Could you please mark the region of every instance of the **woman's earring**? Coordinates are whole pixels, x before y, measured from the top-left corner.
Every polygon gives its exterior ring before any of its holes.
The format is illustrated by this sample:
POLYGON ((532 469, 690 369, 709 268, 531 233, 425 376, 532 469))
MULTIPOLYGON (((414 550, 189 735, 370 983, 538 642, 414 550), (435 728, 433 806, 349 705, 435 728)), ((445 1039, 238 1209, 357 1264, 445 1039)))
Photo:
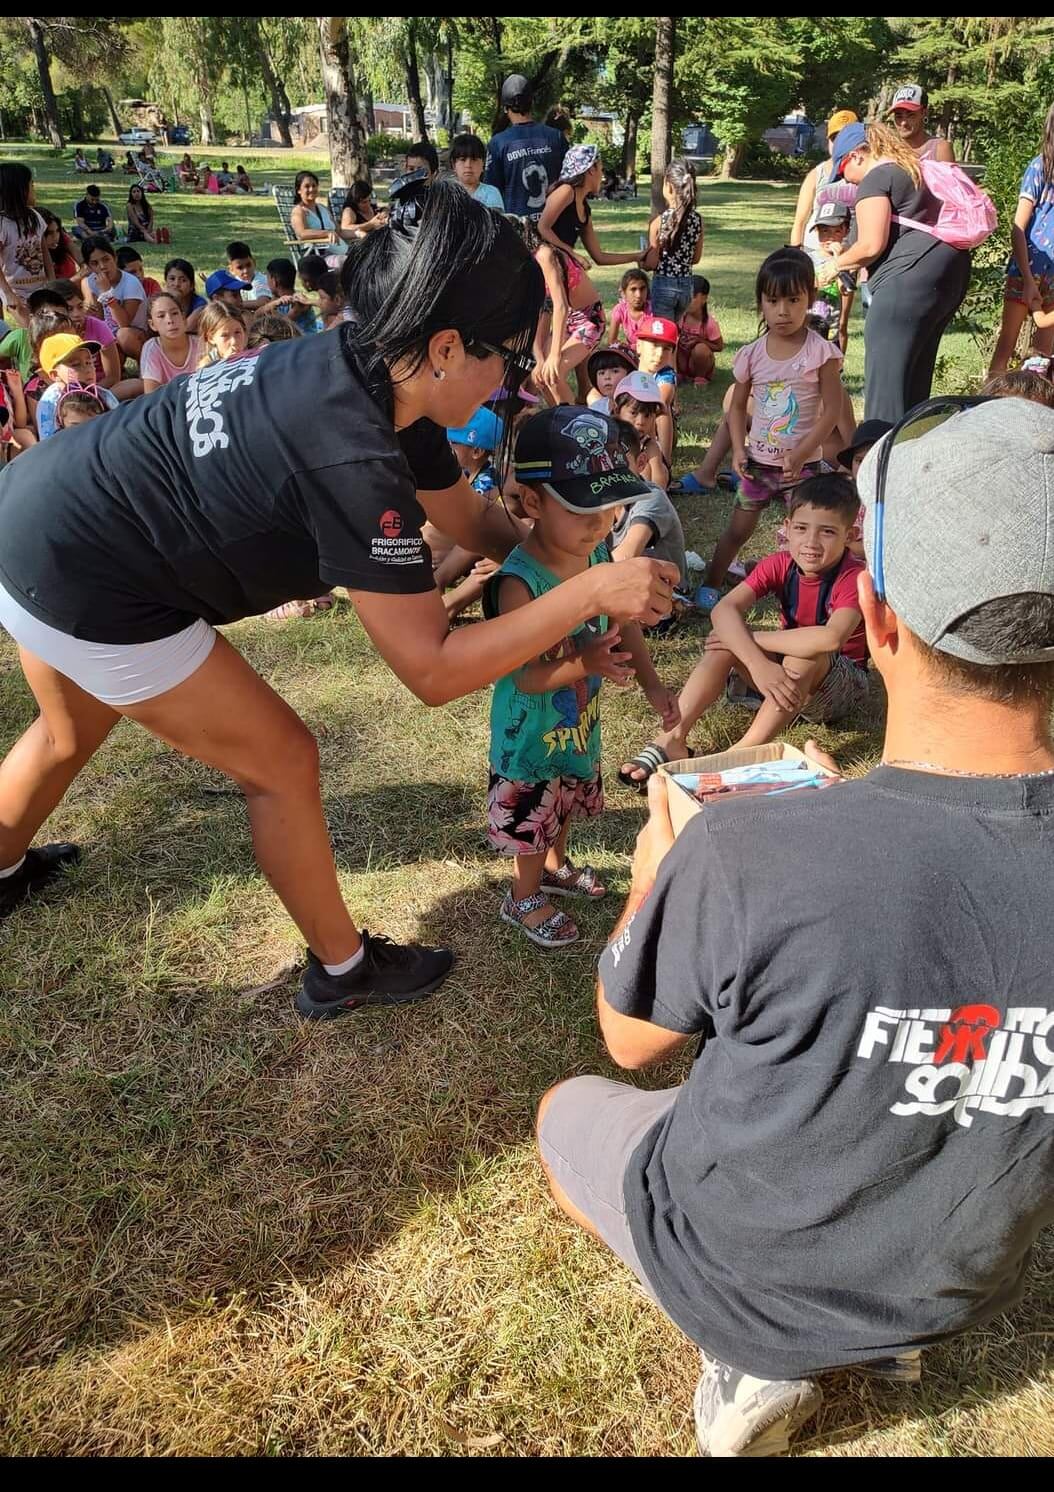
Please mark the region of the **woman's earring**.
POLYGON ((440 369, 433 369, 433 377, 437 380, 441 380, 445 378, 445 371, 440 369))

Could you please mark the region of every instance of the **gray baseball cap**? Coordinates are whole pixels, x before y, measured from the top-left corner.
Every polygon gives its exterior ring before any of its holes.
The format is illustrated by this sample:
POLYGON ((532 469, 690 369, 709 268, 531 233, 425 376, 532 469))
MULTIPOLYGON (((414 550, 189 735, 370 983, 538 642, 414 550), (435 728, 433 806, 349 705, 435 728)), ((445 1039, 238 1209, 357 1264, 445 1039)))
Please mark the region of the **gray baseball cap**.
MULTIPOLYGON (((919 436, 898 441, 889 457, 883 531, 884 586, 890 606, 922 642, 965 661, 984 665, 1023 664, 1054 661, 1054 645, 1023 653, 987 654, 949 631, 965 614, 988 602, 1025 593, 1054 593, 1054 410, 1019 397, 997 398, 957 413, 919 436)), ((889 436, 870 449, 857 479, 866 510, 864 542, 869 567, 873 566, 878 457, 889 436)))

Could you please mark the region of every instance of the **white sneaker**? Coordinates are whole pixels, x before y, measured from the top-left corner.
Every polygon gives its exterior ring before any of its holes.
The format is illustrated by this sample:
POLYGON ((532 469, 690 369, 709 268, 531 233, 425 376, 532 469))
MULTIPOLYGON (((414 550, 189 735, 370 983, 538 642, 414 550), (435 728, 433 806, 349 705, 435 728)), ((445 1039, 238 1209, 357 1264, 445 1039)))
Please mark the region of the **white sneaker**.
POLYGON ((712 1457, 767 1457, 785 1453, 795 1432, 821 1407, 822 1390, 812 1379, 772 1380, 747 1375, 702 1354, 704 1370, 696 1388, 693 1404, 699 1454, 712 1457))

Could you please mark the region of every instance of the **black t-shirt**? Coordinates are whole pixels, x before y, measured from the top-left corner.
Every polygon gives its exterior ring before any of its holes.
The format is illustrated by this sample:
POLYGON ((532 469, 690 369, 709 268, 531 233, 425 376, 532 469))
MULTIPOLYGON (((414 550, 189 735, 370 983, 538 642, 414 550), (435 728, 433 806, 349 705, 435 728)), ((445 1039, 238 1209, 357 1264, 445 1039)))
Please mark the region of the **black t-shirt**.
POLYGON ((743 1371, 784 1379, 933 1342, 983 1322, 1017 1301, 1034 1239, 1054 1215, 1054 778, 959 779, 880 766, 866 778, 817 793, 708 806, 683 832, 663 864, 652 894, 600 960, 605 997, 622 1013, 707 1038, 669 1114, 647 1134, 627 1169, 625 1195, 634 1244, 660 1301, 674 1320, 711 1354, 743 1371))
POLYGON ((100 199, 93 199, 85 197, 78 202, 75 209, 75 217, 81 218, 90 230, 98 232, 104 229, 110 214, 107 205, 100 199))
MULTIPOLYGON (((917 187, 908 172, 896 164, 887 163, 875 167, 867 173, 858 190, 856 202, 883 195, 889 200, 892 213, 931 225, 936 224, 940 213, 940 202, 923 182, 917 187)), ((893 221, 890 226, 887 248, 869 268, 868 283, 874 291, 891 276, 912 269, 928 256, 935 255, 933 270, 939 276, 944 260, 963 253, 923 230, 907 227, 893 221)))
POLYGON ((380 593, 423 593, 435 586, 415 490, 443 490, 457 484, 460 470, 442 429, 425 419, 396 434, 389 410, 370 397, 355 359, 354 331, 348 326, 338 335, 325 334, 272 345, 230 362, 218 363, 37 446, 0 475, 0 581, 27 611, 68 635, 99 642, 136 643, 171 635, 199 618, 218 625, 265 612, 285 601, 317 594, 333 585, 380 593))

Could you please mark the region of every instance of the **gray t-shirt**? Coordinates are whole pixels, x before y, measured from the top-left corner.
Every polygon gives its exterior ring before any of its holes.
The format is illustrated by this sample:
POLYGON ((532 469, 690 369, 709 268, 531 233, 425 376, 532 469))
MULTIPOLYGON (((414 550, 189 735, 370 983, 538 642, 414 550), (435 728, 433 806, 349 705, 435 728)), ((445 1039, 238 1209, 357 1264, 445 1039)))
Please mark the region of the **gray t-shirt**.
POLYGON ((868 777, 820 792, 709 806, 688 825, 663 863, 655 890, 599 961, 605 996, 622 1013, 706 1038, 670 1113, 647 1134, 627 1168, 624 1191, 634 1244, 661 1304, 692 1340, 737 1369, 783 1379, 935 1342, 983 1322, 1019 1300, 1032 1245, 1054 1209, 1054 778, 960 778, 879 766, 868 777))
POLYGON ((683 585, 686 579, 685 539, 680 518, 672 502, 663 489, 650 483, 650 495, 627 506, 611 531, 610 544, 613 551, 625 538, 634 524, 646 524, 652 535, 645 553, 648 557, 671 562, 677 566, 683 585))

